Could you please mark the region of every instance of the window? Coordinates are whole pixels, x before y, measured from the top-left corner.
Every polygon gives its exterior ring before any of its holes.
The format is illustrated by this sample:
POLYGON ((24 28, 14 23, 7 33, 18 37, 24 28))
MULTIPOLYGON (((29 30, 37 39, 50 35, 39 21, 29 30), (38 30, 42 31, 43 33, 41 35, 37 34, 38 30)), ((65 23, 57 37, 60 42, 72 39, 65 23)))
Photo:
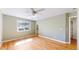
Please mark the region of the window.
POLYGON ((26 20, 17 20, 17 32, 22 32, 29 31, 31 27, 31 25, 30 21, 26 20))

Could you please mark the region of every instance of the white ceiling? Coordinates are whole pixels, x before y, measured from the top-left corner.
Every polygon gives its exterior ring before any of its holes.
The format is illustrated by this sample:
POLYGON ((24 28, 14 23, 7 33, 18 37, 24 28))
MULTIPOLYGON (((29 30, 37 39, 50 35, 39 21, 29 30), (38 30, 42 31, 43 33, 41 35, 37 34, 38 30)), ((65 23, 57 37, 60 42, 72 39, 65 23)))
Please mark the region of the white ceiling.
MULTIPOLYGON (((49 17, 54 16, 65 13, 70 12, 68 13, 75 11, 73 8, 43 8, 45 9, 39 12, 34 16, 33 17, 32 12, 30 8, 0 8, 0 11, 4 14, 18 17, 25 18, 31 20, 37 20, 44 19, 49 17)), ((38 9, 39 9, 39 8, 38 7, 38 9)))

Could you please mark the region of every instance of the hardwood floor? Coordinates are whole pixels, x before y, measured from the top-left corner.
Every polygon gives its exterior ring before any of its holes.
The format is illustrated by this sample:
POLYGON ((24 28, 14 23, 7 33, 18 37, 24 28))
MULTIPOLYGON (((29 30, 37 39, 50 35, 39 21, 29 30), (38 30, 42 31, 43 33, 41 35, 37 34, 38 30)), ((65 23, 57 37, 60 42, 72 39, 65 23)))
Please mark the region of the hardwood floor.
POLYGON ((71 39, 71 44, 69 45, 68 46, 69 49, 73 50, 77 50, 77 40, 72 38, 71 39))
POLYGON ((15 40, 7 42, 4 42, 1 47, 0 49, 3 50, 76 50, 76 44, 75 46, 76 41, 74 44, 74 39, 70 45, 69 44, 65 44, 51 40, 45 38, 39 37, 33 37, 31 38, 25 39, 15 40))

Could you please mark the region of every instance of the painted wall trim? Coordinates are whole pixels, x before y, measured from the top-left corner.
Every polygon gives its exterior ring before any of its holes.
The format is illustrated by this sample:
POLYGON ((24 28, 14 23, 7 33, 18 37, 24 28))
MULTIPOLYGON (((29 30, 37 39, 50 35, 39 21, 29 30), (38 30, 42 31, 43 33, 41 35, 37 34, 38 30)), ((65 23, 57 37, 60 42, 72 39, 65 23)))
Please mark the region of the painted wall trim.
POLYGON ((5 42, 14 41, 15 40, 24 39, 28 39, 26 38, 18 37, 20 38, 17 38, 9 40, 2 41, 2 43, 5 42))
POLYGON ((20 40, 18 39, 10 39, 12 40, 8 40, 2 41, 2 43, 11 41, 16 40, 20 40))
MULTIPOLYGON (((29 37, 24 38, 26 37, 18 37, 10 40, 1 41, 0 43, 2 43, 12 41, 22 39, 28 39, 29 37)), ((33 36, 35 36, 34 34, 33 36)))
POLYGON ((72 18, 77 18, 77 16, 70 16, 69 19, 69 45, 71 42, 71 26, 70 21, 71 23, 72 18))
POLYGON ((39 35, 39 37, 47 38, 48 39, 56 41, 62 43, 67 44, 71 44, 68 42, 66 42, 58 40, 51 38, 44 36, 39 35))

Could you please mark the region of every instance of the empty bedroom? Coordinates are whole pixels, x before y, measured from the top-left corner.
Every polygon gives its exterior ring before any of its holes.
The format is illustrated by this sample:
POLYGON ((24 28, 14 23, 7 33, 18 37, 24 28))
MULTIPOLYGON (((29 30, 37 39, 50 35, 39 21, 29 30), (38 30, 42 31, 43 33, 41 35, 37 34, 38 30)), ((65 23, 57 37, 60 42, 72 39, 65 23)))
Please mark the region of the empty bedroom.
POLYGON ((0 30, 3 32, 0 32, 0 50, 77 50, 77 8, 0 8, 0 12, 1 28, 0 30))

